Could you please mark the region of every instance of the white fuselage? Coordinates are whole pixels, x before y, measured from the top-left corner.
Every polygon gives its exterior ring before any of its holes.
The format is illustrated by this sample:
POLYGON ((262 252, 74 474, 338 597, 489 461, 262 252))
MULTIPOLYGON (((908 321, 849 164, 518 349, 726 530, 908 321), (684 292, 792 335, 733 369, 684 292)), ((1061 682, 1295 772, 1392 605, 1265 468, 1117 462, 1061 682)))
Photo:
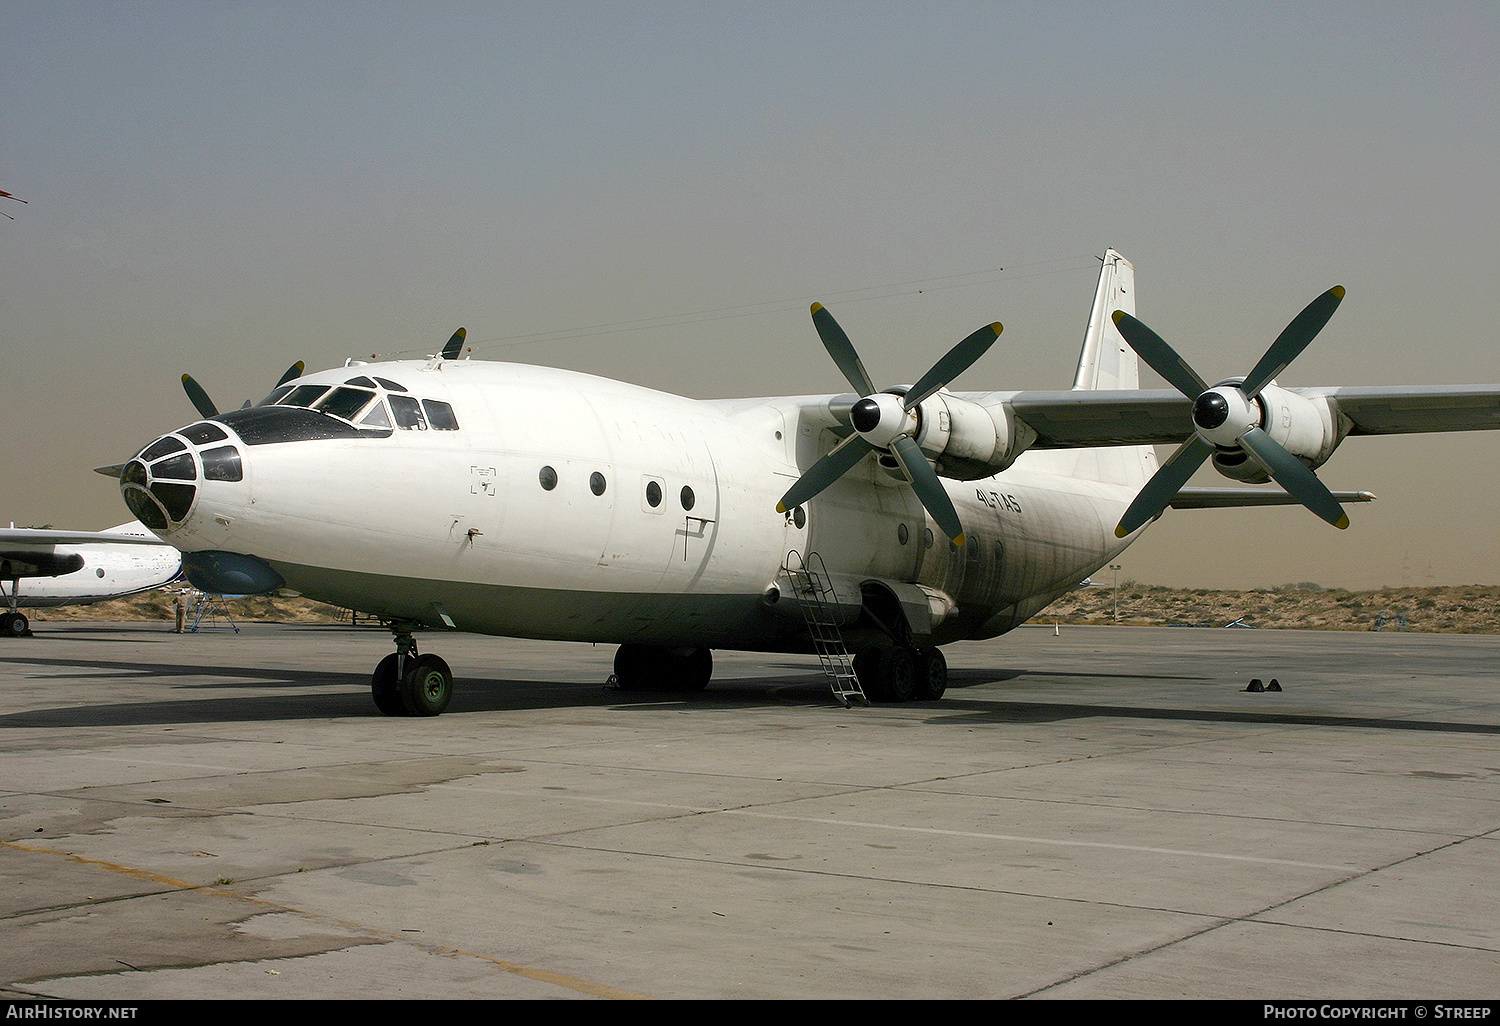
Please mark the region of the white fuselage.
POLYGON ((948 545, 904 482, 879 467, 873 454, 802 509, 778 514, 777 501, 802 470, 837 442, 827 397, 695 401, 599 377, 547 368, 471 361, 433 360, 356 365, 301 377, 298 386, 377 380, 376 405, 404 395, 451 406, 457 430, 349 427, 344 436, 267 440, 265 405, 221 416, 231 437, 199 444, 180 432, 197 474, 156 532, 185 552, 244 553, 272 568, 291 592, 384 617, 492 634, 550 639, 749 649, 793 648, 802 626, 772 602, 787 553, 817 554, 830 575, 854 590, 865 579, 916 585, 932 599, 932 643, 993 636, 1022 622, 1124 548, 1111 530, 1139 487, 1145 456, 1135 449, 1028 452, 1002 474, 972 482, 944 481, 967 533, 965 546, 948 545), (239 453, 238 481, 205 472, 204 452, 229 446, 239 453))

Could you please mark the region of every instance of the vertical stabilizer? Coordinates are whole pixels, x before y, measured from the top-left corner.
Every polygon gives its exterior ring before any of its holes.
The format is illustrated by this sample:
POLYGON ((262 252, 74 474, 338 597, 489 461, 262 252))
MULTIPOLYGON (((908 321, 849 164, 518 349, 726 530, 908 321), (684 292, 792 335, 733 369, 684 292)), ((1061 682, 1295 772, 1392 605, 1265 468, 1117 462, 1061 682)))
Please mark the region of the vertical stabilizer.
MULTIPOLYGON (((1134 316, 1136 308, 1134 267, 1119 252, 1109 248, 1103 258, 1103 266, 1091 311, 1073 387, 1082 390, 1119 390, 1139 388, 1139 362, 1136 354, 1119 332, 1113 319, 1114 311, 1122 310, 1134 316)), ((1076 449, 1070 471, 1078 477, 1125 486, 1138 490, 1156 469, 1156 455, 1151 445, 1076 449)))
POLYGON ((1139 387, 1138 361, 1136 355, 1119 333, 1112 318, 1115 311, 1122 310, 1134 316, 1136 310, 1134 268, 1119 252, 1109 248, 1103 258, 1103 266, 1090 316, 1073 388, 1092 390, 1134 389, 1139 387))

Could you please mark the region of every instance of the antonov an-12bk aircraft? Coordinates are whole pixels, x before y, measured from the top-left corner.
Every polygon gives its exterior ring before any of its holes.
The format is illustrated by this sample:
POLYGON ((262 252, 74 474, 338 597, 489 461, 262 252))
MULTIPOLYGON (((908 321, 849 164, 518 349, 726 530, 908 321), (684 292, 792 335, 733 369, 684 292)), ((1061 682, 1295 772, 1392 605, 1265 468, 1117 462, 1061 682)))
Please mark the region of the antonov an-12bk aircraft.
POLYGON ((573 371, 460 359, 463 329, 432 359, 362 363, 287 379, 259 404, 220 414, 191 378, 183 381, 204 419, 154 440, 116 472, 129 508, 183 554, 188 580, 208 593, 289 592, 376 615, 389 625, 397 645, 373 671, 374 702, 386 714, 437 715, 449 704, 454 678, 442 658, 417 651, 414 630, 443 628, 508 636, 617 644, 615 674, 620 687, 703 688, 712 673, 711 649, 819 653, 840 698, 937 699, 948 677, 940 646, 1009 632, 1113 559, 1165 508, 1299 502, 1338 528, 1349 524, 1341 504, 1372 498, 1366 493, 1331 493, 1314 474, 1347 435, 1500 428, 1500 386, 1284 388, 1273 381, 1327 322, 1344 293, 1335 286, 1300 313, 1246 376, 1210 385, 1136 317, 1133 266, 1113 249, 1106 254, 1072 390, 955 393, 945 387, 994 343, 1001 325, 986 325, 959 343, 911 387, 880 387, 830 312, 815 303, 812 321, 851 393, 702 402, 573 371), (1235 486, 1193 489, 1184 483, 1208 459, 1235 486), (1140 390, 1137 354, 1176 389, 1140 390), (1159 467, 1153 444, 1179 446, 1159 467))

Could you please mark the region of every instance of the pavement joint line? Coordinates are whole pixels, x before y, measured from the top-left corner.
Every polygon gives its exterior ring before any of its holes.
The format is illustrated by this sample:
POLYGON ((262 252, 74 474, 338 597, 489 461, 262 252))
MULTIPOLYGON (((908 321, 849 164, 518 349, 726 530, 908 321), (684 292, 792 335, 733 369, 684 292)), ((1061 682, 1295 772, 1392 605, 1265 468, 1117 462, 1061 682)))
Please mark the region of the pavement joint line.
POLYGON ((338 918, 263 898, 230 890, 221 886, 195 884, 151 871, 86 857, 72 853, 14 841, 0 840, 0 846, 21 852, 62 857, 77 864, 164 886, 179 891, 194 891, 236 899, 268 908, 330 922, 342 927, 419 946, 436 953, 469 957, 483 961, 514 975, 596 997, 629 1000, 646 1000, 645 996, 603 984, 544 969, 508 961, 462 949, 422 943, 400 933, 338 918))
POLYGON ((1126 844, 1063 839, 899 825, 823 817, 809 817, 741 810, 724 810, 724 814, 771 819, 796 821, 830 826, 834 825, 900 832, 962 837, 1024 843, 1125 851, 1148 854, 1157 854, 1317 869, 1344 872, 1357 871, 1357 867, 1282 859, 1126 844))

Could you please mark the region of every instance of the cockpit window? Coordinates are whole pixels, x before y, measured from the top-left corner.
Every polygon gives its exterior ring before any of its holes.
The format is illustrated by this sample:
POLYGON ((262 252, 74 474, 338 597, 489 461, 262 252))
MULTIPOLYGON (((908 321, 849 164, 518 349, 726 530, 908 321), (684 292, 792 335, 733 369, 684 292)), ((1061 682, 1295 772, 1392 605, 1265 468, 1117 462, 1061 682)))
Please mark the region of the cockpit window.
POLYGON ((289 385, 280 386, 262 400, 256 405, 263 406, 267 406, 275 404, 282 398, 288 394, 295 386, 289 385))
POLYGON ((359 427, 388 429, 392 426, 384 403, 377 400, 370 409, 359 422, 359 427))
POLYGON ((391 395, 388 397, 397 426, 406 430, 427 430, 427 425, 418 400, 406 395, 391 395))
POLYGON ((196 480, 197 475, 194 462, 190 453, 185 452, 157 462, 152 466, 151 471, 154 478, 162 478, 178 480, 196 480))
POLYGON ((458 430, 458 424, 452 406, 445 402, 433 400, 423 400, 422 404, 425 411, 428 423, 433 430, 446 431, 458 430))
POLYGON ((148 462, 170 453, 186 449, 185 444, 179 439, 169 435, 158 439, 138 454, 138 458, 148 462))
POLYGON ((229 445, 206 450, 201 453, 205 479, 209 480, 233 482, 242 480, 243 474, 240 454, 234 446, 229 445))
POLYGON ((293 387, 290 392, 278 401, 279 405, 295 406, 310 408, 322 395, 330 390, 330 385, 307 384, 293 387))
POLYGON ((353 421, 357 415, 374 397, 374 392, 350 387, 338 387, 318 402, 317 410, 348 420, 353 421))
POLYGON ((206 422, 194 424, 178 432, 195 444, 202 445, 210 442, 224 440, 229 436, 219 426, 206 422))
MULTIPOLYGON (((405 430, 458 431, 459 425, 453 406, 441 400, 418 399, 399 383, 385 378, 360 375, 349 379, 342 385, 305 383, 284 385, 275 390, 255 408, 304 408, 357 425, 362 435, 388 435, 395 426, 405 430)), ((279 429, 262 434, 265 423, 254 421, 254 427, 246 426, 256 437, 249 443, 260 444, 274 440, 292 440, 287 437, 277 437, 289 422, 278 422, 279 429)), ((304 423, 292 433, 296 434, 313 429, 304 423)), ((338 437, 338 431, 325 434, 314 431, 319 437, 338 437)), ((198 445, 219 439, 205 437, 198 445)))

